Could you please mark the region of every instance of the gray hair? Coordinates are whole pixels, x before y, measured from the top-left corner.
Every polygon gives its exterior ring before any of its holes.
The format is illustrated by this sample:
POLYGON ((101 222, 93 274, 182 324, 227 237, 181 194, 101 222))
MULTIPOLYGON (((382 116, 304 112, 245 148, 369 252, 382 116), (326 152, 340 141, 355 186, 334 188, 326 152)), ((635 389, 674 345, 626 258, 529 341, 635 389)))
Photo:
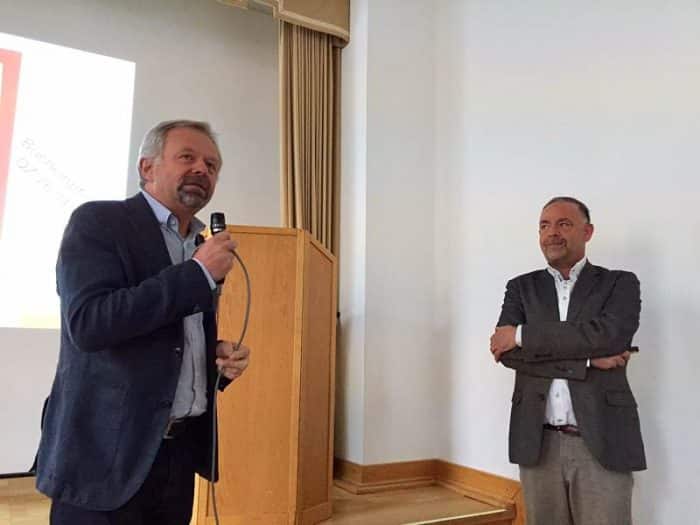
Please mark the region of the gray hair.
POLYGON ((141 159, 148 158, 146 159, 161 157, 162 155, 167 135, 171 130, 178 128, 190 128, 205 134, 214 144, 221 158, 221 154, 215 133, 213 132, 209 123, 204 121, 197 121, 180 119, 161 122, 146 132, 139 148, 139 152, 137 160, 137 169, 140 177, 139 186, 143 189, 146 181, 142 178, 140 166, 141 159))
POLYGON ((558 196, 551 199, 543 206, 543 210, 552 204, 560 202, 564 202, 569 203, 576 205, 579 210, 585 219, 587 223, 591 222, 590 212, 588 207, 581 201, 573 197, 567 196, 558 196))

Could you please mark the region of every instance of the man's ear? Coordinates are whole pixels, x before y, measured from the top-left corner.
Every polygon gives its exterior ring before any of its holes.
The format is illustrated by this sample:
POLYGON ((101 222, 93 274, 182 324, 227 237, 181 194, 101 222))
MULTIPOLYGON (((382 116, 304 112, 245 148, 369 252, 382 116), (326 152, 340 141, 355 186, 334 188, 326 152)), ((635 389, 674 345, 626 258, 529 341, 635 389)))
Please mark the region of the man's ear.
POLYGON ((152 182, 153 178, 153 174, 154 158, 141 158, 139 161, 139 172, 141 179, 147 182, 152 182))
POLYGON ((594 225, 589 223, 584 224, 585 241, 587 242, 592 238, 594 231, 594 225))

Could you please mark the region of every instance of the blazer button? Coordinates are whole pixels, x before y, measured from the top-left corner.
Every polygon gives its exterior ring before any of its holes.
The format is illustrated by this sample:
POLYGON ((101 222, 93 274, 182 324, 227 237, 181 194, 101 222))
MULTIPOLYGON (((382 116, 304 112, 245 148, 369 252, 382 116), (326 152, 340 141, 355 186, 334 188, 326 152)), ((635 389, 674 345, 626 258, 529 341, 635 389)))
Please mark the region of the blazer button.
POLYGON ((174 348, 174 352, 178 355, 181 355, 183 351, 181 347, 180 348, 179 346, 174 348))
POLYGON ((166 400, 165 400, 161 402, 160 405, 163 408, 168 408, 172 407, 172 401, 166 400))
POLYGON ((540 401, 544 401, 546 399, 546 395, 542 393, 540 393, 539 392, 538 397, 540 400, 540 401))

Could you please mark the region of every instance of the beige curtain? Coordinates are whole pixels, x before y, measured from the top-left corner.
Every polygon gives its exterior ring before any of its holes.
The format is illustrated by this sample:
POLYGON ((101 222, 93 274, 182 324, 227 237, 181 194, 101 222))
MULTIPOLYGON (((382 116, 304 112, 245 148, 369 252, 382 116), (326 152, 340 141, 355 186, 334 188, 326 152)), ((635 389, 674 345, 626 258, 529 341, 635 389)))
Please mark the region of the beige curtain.
POLYGON ((283 224, 288 227, 296 227, 308 230, 333 253, 337 253, 339 156, 340 90, 340 46, 344 44, 332 36, 285 22, 280 22, 279 54, 280 66, 280 103, 282 212, 283 224))

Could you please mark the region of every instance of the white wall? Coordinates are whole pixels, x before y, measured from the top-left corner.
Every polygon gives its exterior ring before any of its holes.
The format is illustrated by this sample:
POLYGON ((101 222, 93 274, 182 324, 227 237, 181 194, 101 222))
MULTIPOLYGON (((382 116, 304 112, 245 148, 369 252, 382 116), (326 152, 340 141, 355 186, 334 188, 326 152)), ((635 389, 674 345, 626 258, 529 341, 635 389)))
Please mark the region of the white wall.
POLYGON ((508 277, 543 266, 537 244, 536 225, 540 206, 549 196, 572 193, 589 204, 598 230, 588 248, 593 263, 636 271, 641 281, 643 304, 641 327, 635 340, 642 350, 629 366, 630 381, 638 399, 650 471, 637 475, 634 504, 635 524, 683 523, 700 510, 695 495, 700 488, 700 462, 692 458, 700 433, 693 402, 700 391, 693 377, 700 364, 700 356, 690 347, 695 338, 694 321, 700 317, 699 284, 692 276, 700 253, 697 241, 700 219, 694 212, 700 188, 697 138, 700 134, 700 69, 700 4, 688 2, 665 3, 627 1, 587 4, 585 8, 545 0, 526 3, 481 1, 440 3, 437 21, 437 151, 436 178, 438 242, 450 247, 450 263, 438 269, 438 286, 449 320, 445 331, 453 365, 450 430, 443 454, 458 463, 516 477, 516 469, 506 461, 507 419, 513 372, 492 365, 486 345, 498 313, 504 285, 508 277))
POLYGON ((434 29, 431 23, 433 7, 427 2, 410 2, 407 10, 405 0, 369 2, 367 97, 367 181, 366 396, 366 462, 374 463, 432 457, 437 453, 433 429, 442 425, 441 407, 436 396, 442 384, 441 370, 439 366, 441 349, 433 345, 433 187, 432 174, 434 163, 433 145, 434 113, 429 101, 434 97, 432 74, 433 65, 434 29))
MULTIPOLYGON (((216 209, 225 212, 229 223, 279 226, 280 221, 279 202, 279 160, 277 50, 277 24, 270 16, 224 6, 212 0, 152 0, 148 2, 96 0, 37 0, 30 2, 0 2, 0 31, 136 62, 136 73, 128 193, 136 193, 138 186, 135 165, 138 146, 145 131, 158 121, 180 117, 209 120, 219 135, 224 164, 216 195, 200 216, 208 222, 208 211, 216 209)), ((12 402, 3 406, 2 415, 6 422, 13 421, 11 429, 0 432, 0 474, 30 468, 37 442, 41 404, 52 383, 58 351, 57 331, 45 331, 28 337, 26 331, 14 331, 10 336, 14 341, 25 337, 26 343, 3 346, 4 363, 0 376, 12 402), (35 398, 25 397, 28 387, 35 398)), ((81 148, 81 136, 74 137, 75 149, 81 148)), ((100 166, 95 166, 95 176, 100 177, 100 166)))
POLYGON ((365 371, 364 464, 436 456, 465 465, 516 478, 518 470, 507 461, 507 432, 512 372, 491 362, 487 341, 497 318, 507 278, 544 266, 537 242, 537 219, 541 205, 554 194, 572 194, 589 203, 597 229, 588 254, 597 265, 634 270, 642 281, 642 325, 634 341, 642 348, 629 367, 630 381, 639 403, 650 471, 635 475, 634 516, 638 525, 685 523, 699 512, 700 464, 694 453, 700 431, 693 404, 700 390, 693 377, 700 364, 700 354, 693 347, 700 310, 700 285, 693 275, 699 256, 700 219, 697 215, 700 120, 700 4, 688 1, 668 3, 623 0, 576 5, 552 0, 522 2, 484 0, 434 2, 433 19, 421 2, 372 2, 369 11, 367 102, 367 252, 365 371), (431 332, 431 352, 413 352, 431 332), (434 260, 432 278, 424 276, 424 259, 434 260), (424 325, 424 311, 434 311, 432 327, 424 325), (388 19, 401 10, 400 28, 388 19), (433 135, 433 153, 423 149, 433 135), (408 339, 419 338, 415 348, 408 339))
POLYGON ((432 9, 426 3, 412 2, 413 8, 405 10, 400 19, 395 16, 406 2, 355 2, 351 5, 353 38, 343 54, 343 156, 341 204, 341 316, 339 346, 339 396, 336 455, 363 464, 433 457, 437 451, 433 429, 442 426, 443 411, 436 395, 443 384, 439 363, 440 349, 433 344, 433 179, 433 109, 422 102, 434 98, 430 72, 433 62, 433 26, 424 22, 432 17, 432 9), (406 38, 405 27, 412 27, 411 38, 406 38))
POLYGON ((367 60, 368 0, 358 0, 353 3, 351 13, 352 41, 342 52, 342 93, 341 97, 342 133, 341 182, 339 269, 339 311, 341 315, 338 325, 336 358, 337 368, 335 447, 335 456, 361 464, 364 460, 365 396, 366 265, 367 119, 367 60))

